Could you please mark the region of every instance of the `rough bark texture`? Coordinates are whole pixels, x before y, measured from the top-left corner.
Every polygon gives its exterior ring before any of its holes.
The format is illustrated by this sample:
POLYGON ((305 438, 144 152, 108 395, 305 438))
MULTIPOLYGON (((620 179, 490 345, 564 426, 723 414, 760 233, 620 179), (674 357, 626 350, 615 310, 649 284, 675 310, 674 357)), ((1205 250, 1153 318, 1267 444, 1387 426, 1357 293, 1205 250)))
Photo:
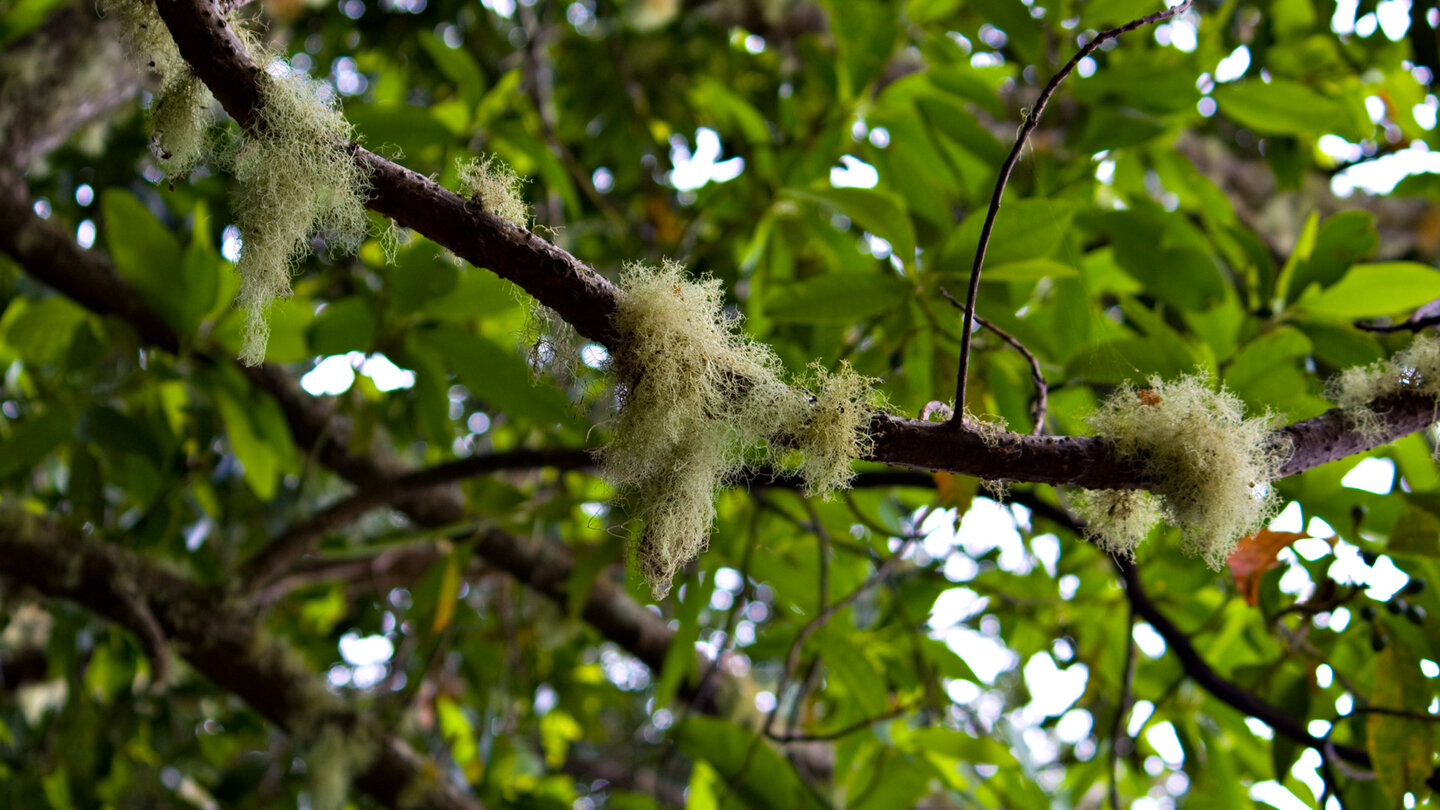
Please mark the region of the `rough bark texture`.
POLYGON ((74 601, 99 615, 117 620, 143 638, 155 624, 178 653, 215 684, 235 694, 278 727, 302 736, 315 733, 322 725, 338 725, 351 736, 374 742, 369 763, 358 765, 357 785, 382 803, 399 808, 402 792, 413 806, 443 810, 477 810, 481 805, 430 774, 436 770, 404 743, 375 728, 344 701, 328 692, 322 679, 304 667, 284 646, 259 636, 247 611, 213 597, 207 590, 115 546, 82 538, 59 524, 9 512, 0 516, 0 561, 5 575, 50 596, 74 601))

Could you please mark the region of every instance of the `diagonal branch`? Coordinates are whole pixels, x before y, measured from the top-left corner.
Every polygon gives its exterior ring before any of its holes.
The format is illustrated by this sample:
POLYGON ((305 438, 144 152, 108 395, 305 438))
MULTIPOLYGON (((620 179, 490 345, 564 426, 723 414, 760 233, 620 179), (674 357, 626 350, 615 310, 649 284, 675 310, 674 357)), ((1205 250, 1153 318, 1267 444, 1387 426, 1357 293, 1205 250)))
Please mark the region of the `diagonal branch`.
POLYGON ((285 574, 328 533, 356 520, 369 511, 409 497, 426 490, 446 485, 462 479, 501 471, 544 467, 581 468, 593 463, 592 455, 582 450, 519 450, 509 452, 474 456, 415 471, 364 488, 288 529, 255 554, 242 569, 243 591, 249 592, 269 585, 285 574))
POLYGON ((6 561, 0 576, 51 596, 72 601, 145 637, 157 631, 176 641, 186 660, 209 679, 244 699, 253 709, 286 732, 304 737, 327 725, 338 726, 349 735, 376 743, 369 762, 357 764, 356 785, 384 805, 452 810, 478 810, 482 805, 434 775, 439 769, 328 690, 320 677, 305 668, 287 647, 261 636, 246 615, 195 583, 167 571, 119 547, 84 538, 56 523, 13 513, 0 516, 0 559, 6 561), (135 599, 143 600, 143 608, 136 608, 135 599))
MULTIPOLYGON (((423 234, 467 260, 513 282, 576 328, 579 333, 613 349, 616 336, 609 321, 620 293, 612 283, 567 252, 530 233, 481 210, 430 180, 355 145, 349 151, 373 173, 371 208, 423 234)), ((988 479, 1068 484, 1092 488, 1139 488, 1146 485, 1134 468, 1122 467, 1102 439, 1076 437, 1008 436, 990 445, 966 430, 875 413, 871 424, 875 445, 868 460, 921 469, 964 473, 988 479)), ((243 125, 254 125, 257 106, 263 103, 261 84, 272 79, 254 64, 212 0, 164 0, 159 8, 183 55, 229 113, 243 125)), ((1277 439, 1291 440, 1294 453, 1281 474, 1292 475, 1422 429, 1434 421, 1434 402, 1417 397, 1394 400, 1381 413, 1389 429, 1368 439, 1348 429, 1343 414, 1337 411, 1283 429, 1277 439)), ((1131 25, 1147 24, 1163 17, 1152 15, 1131 25)), ((1158 14, 1179 14, 1183 5, 1158 14)), ((1116 36, 1128 27, 1102 33, 1116 36)))

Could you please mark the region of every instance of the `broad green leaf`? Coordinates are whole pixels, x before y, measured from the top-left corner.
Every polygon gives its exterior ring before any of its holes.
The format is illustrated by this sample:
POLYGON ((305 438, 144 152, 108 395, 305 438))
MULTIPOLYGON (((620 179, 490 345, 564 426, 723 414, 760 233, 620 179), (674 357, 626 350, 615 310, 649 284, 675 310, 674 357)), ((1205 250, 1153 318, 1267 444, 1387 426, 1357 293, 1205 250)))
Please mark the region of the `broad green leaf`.
POLYGON ((513 347, 502 347, 485 338, 474 335, 452 324, 440 324, 416 335, 447 367, 452 368, 474 397, 488 406, 536 423, 552 424, 574 424, 577 416, 562 392, 553 386, 534 381, 527 363, 513 347))
POLYGON ((1263 135, 1292 135, 1316 138, 1325 134, 1336 133, 1347 137, 1353 135, 1350 118, 1344 106, 1332 98, 1295 81, 1276 78, 1269 82, 1252 79, 1219 87, 1213 92, 1220 114, 1263 135))
POLYGON ((441 71, 456 87, 459 95, 472 109, 479 104, 484 90, 484 80, 480 68, 475 59, 465 47, 453 48, 446 44, 437 33, 427 33, 418 36, 419 43, 441 71))
POLYGON ((68 438, 75 423, 75 414, 58 405, 43 409, 12 424, 12 430, 2 443, 4 451, 0 453, 0 478, 6 478, 32 470, 52 451, 68 438))
POLYGON ((1376 229, 1374 214, 1367 211, 1344 211, 1329 217, 1318 231, 1304 261, 1300 262, 1289 277, 1285 298, 1290 301, 1299 298, 1312 283, 1324 288, 1339 281, 1353 264, 1370 256, 1379 244, 1379 235, 1376 229))
POLYGON ((86 312, 68 298, 56 295, 37 300, 21 298, 14 299, 0 318, 0 332, 5 342, 23 361, 34 364, 55 363, 70 346, 76 329, 87 317, 86 312))
POLYGON ((309 326, 308 335, 311 349, 315 354, 328 355, 344 354, 350 350, 368 351, 374 339, 376 330, 374 306, 364 299, 351 297, 326 305, 309 326))
POLYGON ((866 274, 832 272, 774 290, 763 304, 764 315, 776 321, 817 323, 834 322, 850 322, 888 311, 903 304, 909 292, 907 285, 899 277, 889 274, 870 273, 866 274))
POLYGON ((842 101, 857 98, 882 69, 895 48, 898 31, 897 18, 892 10, 881 4, 859 3, 843 3, 838 0, 824 0, 831 30, 834 35, 842 66, 840 92, 842 101))
MULTIPOLYGON (((1057 249, 1075 214, 1075 206, 1067 201, 1038 199, 1020 199, 1003 204, 998 212, 986 250, 985 264, 986 268, 1050 256, 1057 249)), ((949 272, 963 272, 968 277, 987 212, 981 208, 971 213, 947 241, 944 250, 945 269, 949 272)))
POLYGON ((908 266, 913 264, 916 241, 914 227, 903 202, 893 194, 875 189, 851 188, 833 188, 829 189, 790 189, 786 193, 791 196, 819 203, 832 208, 845 215, 861 228, 889 242, 895 255, 908 266))
MULTIPOLYGON (((1436 747, 1436 726, 1429 721, 1372 712, 1366 720, 1367 746, 1379 785, 1392 806, 1400 807, 1407 792, 1423 795, 1425 781, 1430 775, 1436 747)), ((1433 692, 1421 671, 1419 658, 1399 638, 1391 638, 1389 643, 1379 655, 1376 664, 1376 688, 1370 699, 1370 706, 1427 715, 1433 692)))
POLYGON ((1079 275, 1079 271, 1070 265, 1047 258, 1033 258, 995 264, 984 269, 981 278, 982 282, 1036 282, 1043 278, 1065 278, 1079 275))
POLYGON ((183 275, 182 249, 178 240, 145 205, 128 192, 117 188, 110 188, 101 193, 101 209, 104 217, 103 228, 115 267, 152 309, 178 330, 184 327, 187 279, 183 275))
POLYGON ((1350 318, 1373 317, 1401 313, 1408 315, 1410 311, 1440 296, 1440 270, 1416 262, 1398 261, 1353 265, 1337 283, 1318 293, 1312 293, 1301 298, 1296 307, 1306 312, 1350 318))
POLYGON ((1388 550, 1397 554, 1404 554, 1440 558, 1440 517, 1425 509, 1413 505, 1407 507, 1392 527, 1387 545, 1388 550))
POLYGON ((737 726, 719 719, 693 715, 677 726, 674 732, 675 743, 689 756, 709 762, 726 782, 733 793, 748 807, 781 810, 817 810, 820 806, 799 779, 793 768, 770 744, 737 726))
POLYGON ((242 469, 244 480, 261 502, 270 502, 277 492, 281 473, 281 462, 274 450, 266 443, 252 424, 247 407, 225 392, 219 392, 216 401, 228 438, 231 450, 242 469))

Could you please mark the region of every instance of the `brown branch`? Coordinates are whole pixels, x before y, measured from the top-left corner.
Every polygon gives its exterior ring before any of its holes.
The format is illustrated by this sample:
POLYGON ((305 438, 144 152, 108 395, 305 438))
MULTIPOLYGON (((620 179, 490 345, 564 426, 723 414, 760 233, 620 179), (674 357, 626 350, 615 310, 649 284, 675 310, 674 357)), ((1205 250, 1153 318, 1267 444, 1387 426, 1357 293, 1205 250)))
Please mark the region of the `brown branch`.
POLYGON ((52 15, 41 27, 5 47, 7 71, 0 83, 4 102, 0 109, 0 159, 22 169, 55 149, 85 124, 106 115, 133 98, 141 86, 141 74, 131 65, 121 41, 119 21, 97 17, 92 2, 78 2, 52 15), (24 65, 25 71, 11 68, 24 65))
POLYGON ((385 806, 397 807, 421 807, 443 810, 478 810, 482 805, 433 775, 439 770, 328 690, 320 676, 308 670, 288 648, 258 633, 247 617, 232 604, 217 600, 212 592, 119 547, 87 539, 54 522, 12 513, 0 516, 0 576, 53 597, 74 602, 144 637, 155 630, 145 625, 152 619, 164 635, 175 640, 188 663, 216 684, 242 698, 259 714, 289 733, 304 737, 327 725, 340 726, 350 737, 374 741, 373 759, 360 767, 355 784, 385 806), (143 621, 132 603, 137 597, 144 602, 143 621))
POLYGON ((1023 123, 1011 151, 1001 167, 978 241, 969 283, 963 323, 955 404, 950 425, 957 430, 962 429, 971 340, 975 314, 975 307, 986 250, 1010 175, 1049 101, 1060 85, 1084 59, 1106 42, 1138 28, 1177 16, 1189 10, 1192 0, 1185 0, 1180 4, 1132 21, 1119 27, 1099 32, 1076 53, 1050 80, 1040 94, 1023 123))
POLYGON ((357 519, 366 513, 430 489, 475 476, 510 470, 550 467, 573 469, 588 466, 594 462, 588 452, 581 450, 520 450, 509 452, 473 456, 405 474, 364 488, 288 529, 255 554, 242 568, 243 590, 248 591, 266 587, 285 574, 328 533, 357 519))
MULTIPOLYGON (((568 253, 538 237, 480 210, 432 181, 356 146, 354 157, 373 171, 371 208, 431 238, 466 259, 515 283, 570 323, 583 335, 613 349, 616 337, 609 321, 620 292, 613 284, 568 253)), ((1140 488, 1147 484, 1134 469, 1121 466, 1106 443, 1099 439, 1071 437, 1007 437, 988 445, 970 432, 877 413, 871 418, 875 447, 868 460, 922 469, 963 473, 988 479, 1070 484, 1092 488, 1140 488)), ((243 125, 254 125, 256 106, 264 102, 259 87, 272 79, 250 61, 232 30, 208 0, 175 0, 161 4, 161 12, 185 57, 229 113, 243 125)), ((1419 398, 1396 399, 1388 415, 1390 430, 1373 442, 1345 429, 1343 416, 1335 411, 1279 431, 1296 451, 1281 475, 1292 475, 1337 458, 1366 450, 1421 429, 1433 421, 1434 402, 1419 398)), ((1183 5, 1130 24, 1136 26, 1182 12, 1183 5)))

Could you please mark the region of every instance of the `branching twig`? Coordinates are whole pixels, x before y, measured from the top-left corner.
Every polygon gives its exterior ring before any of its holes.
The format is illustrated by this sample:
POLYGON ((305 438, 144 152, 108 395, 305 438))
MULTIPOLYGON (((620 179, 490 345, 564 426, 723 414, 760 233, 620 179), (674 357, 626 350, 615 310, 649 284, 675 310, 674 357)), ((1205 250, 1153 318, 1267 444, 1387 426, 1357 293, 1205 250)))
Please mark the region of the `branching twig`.
POLYGON ((390 505, 429 489, 480 475, 503 471, 549 467, 572 469, 588 466, 594 461, 586 450, 523 450, 474 456, 409 473, 368 486, 288 529, 255 554, 244 566, 242 590, 247 592, 266 587, 285 574, 328 533, 359 518, 371 510, 390 505))
POLYGON ((1023 122, 1013 147, 1000 170, 978 241, 970 278, 961 337, 961 345, 954 414, 950 424, 957 430, 963 427, 963 418, 972 329, 974 324, 975 306, 985 254, 1006 185, 1029 137, 1038 125, 1040 117, 1054 93, 1080 62, 1106 42, 1132 30, 1177 16, 1189 10, 1192 0, 1184 0, 1180 4, 1130 22, 1116 28, 1101 31, 1076 53, 1052 78, 1040 94, 1023 122))
MULTIPOLYGON (((988 320, 971 312, 974 321, 984 328, 988 328, 999 337, 1018 351, 1027 361, 1030 367, 1032 380, 1036 390, 1036 396, 1032 403, 1031 414, 1033 426, 1032 435, 1042 435, 1048 400, 1048 386, 1044 378, 1040 364, 1036 356, 1020 341, 988 320)), ((952 304, 963 311, 967 308, 942 286, 939 291, 952 304)))

